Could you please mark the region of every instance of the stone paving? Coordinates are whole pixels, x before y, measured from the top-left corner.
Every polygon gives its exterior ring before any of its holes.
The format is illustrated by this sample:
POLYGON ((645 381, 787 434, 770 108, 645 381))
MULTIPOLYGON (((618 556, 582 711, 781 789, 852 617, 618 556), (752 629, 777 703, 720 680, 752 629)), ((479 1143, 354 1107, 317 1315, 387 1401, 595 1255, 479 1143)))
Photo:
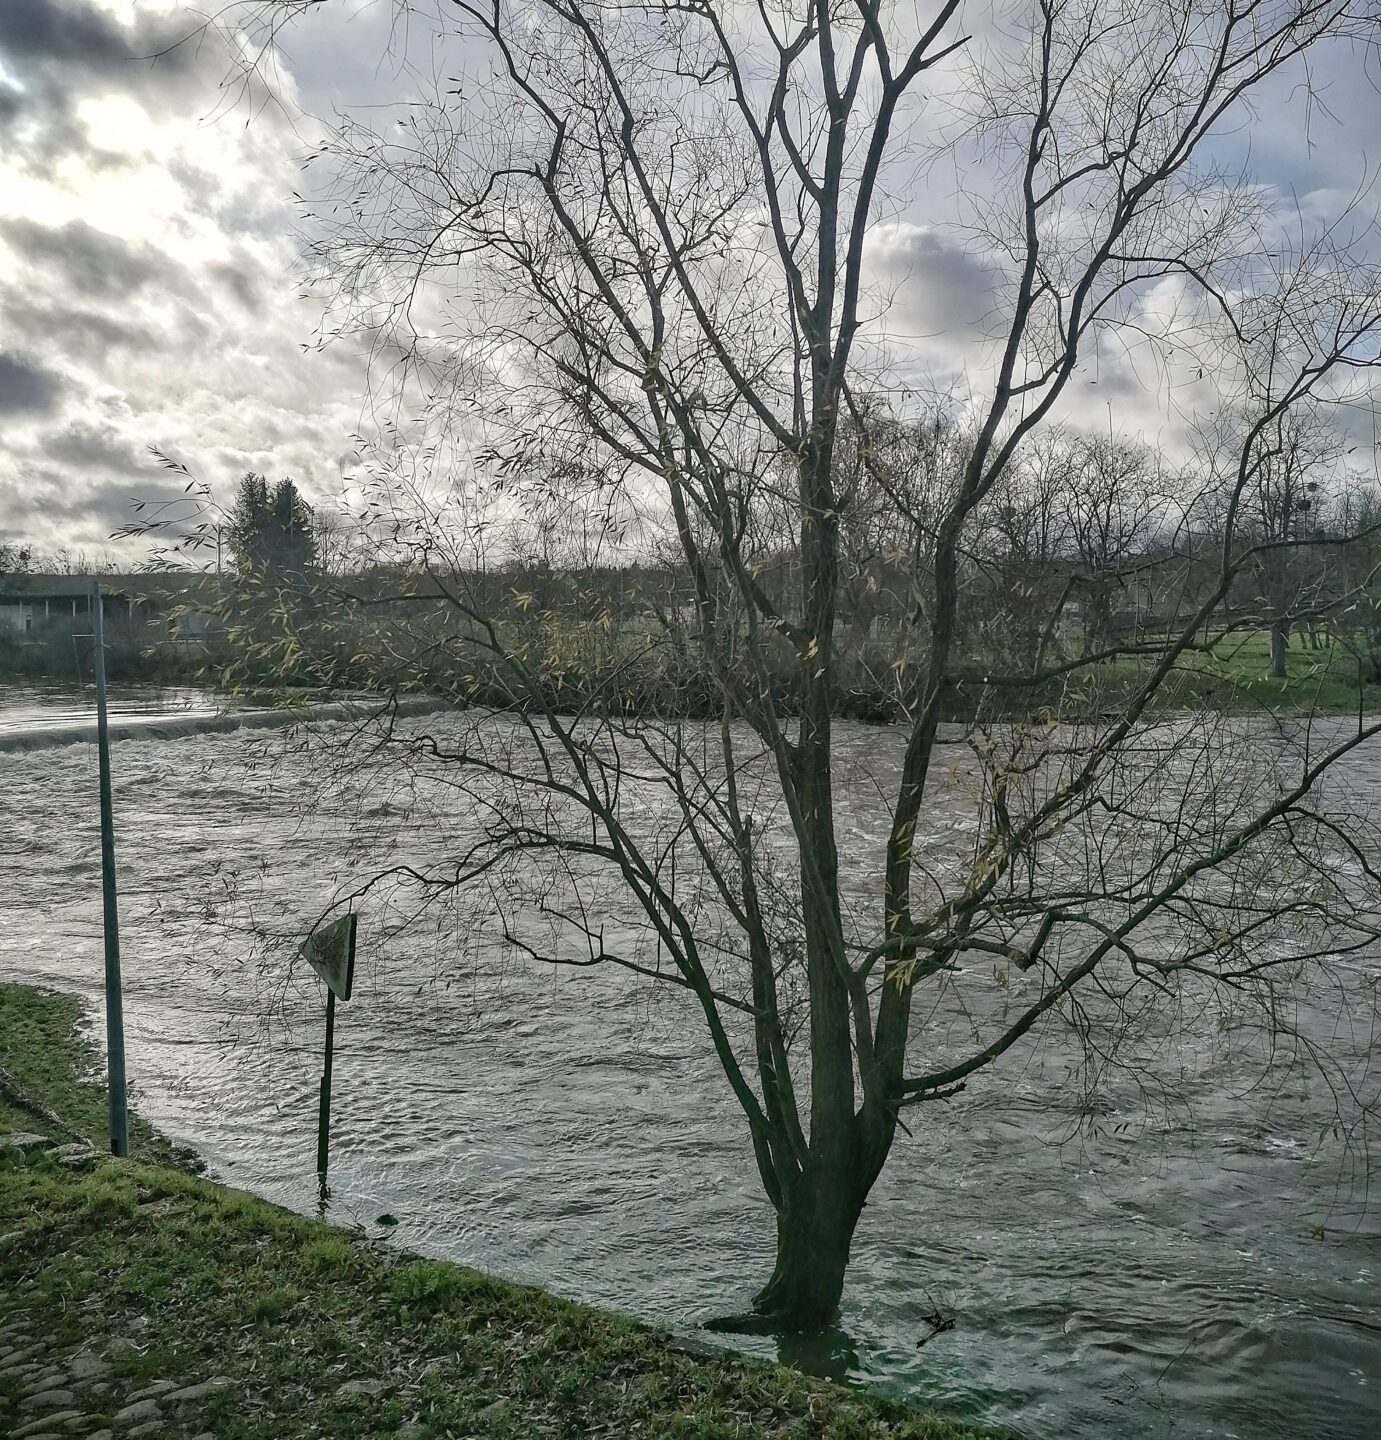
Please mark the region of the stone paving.
POLYGON ((232 1384, 226 1377, 213 1376, 194 1384, 181 1385, 165 1379, 139 1381, 126 1390, 114 1376, 111 1360, 122 1347, 139 1349, 136 1341, 121 1336, 98 1345, 56 1346, 45 1334, 41 1318, 8 1305, 0 1321, 0 1377, 19 1384, 18 1404, 0 1397, 0 1435, 7 1440, 120 1440, 126 1437, 173 1437, 177 1440, 216 1440, 214 1433, 198 1422, 204 1402, 232 1384))

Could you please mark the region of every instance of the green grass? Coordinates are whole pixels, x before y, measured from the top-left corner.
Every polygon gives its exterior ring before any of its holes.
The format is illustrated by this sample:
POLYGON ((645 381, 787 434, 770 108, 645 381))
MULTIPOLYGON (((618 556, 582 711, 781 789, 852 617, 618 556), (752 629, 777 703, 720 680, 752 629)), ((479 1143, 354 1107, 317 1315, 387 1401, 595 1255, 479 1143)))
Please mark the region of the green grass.
MULTIPOLYGON (((0 1066, 25 1092, 38 1098, 77 1132, 103 1150, 107 1146, 109 1130, 104 1075, 97 1072, 97 1056, 76 1029, 83 1019, 82 1007, 74 997, 52 994, 21 986, 0 984, 0 1066)), ((129 1141, 133 1153, 154 1163, 201 1169, 194 1153, 171 1144, 136 1114, 129 1116, 129 1141)), ((51 1133, 52 1126, 14 1101, 0 1087, 0 1134, 7 1130, 51 1133)))
MULTIPOLYGON (((1158 713, 1208 708, 1228 712, 1268 711, 1291 714, 1344 714, 1381 709, 1381 686, 1359 681, 1359 663, 1354 653, 1331 637, 1323 637, 1320 649, 1310 648, 1301 636, 1292 635, 1286 658, 1286 675, 1278 678, 1270 673, 1269 637, 1264 631, 1238 632, 1215 641, 1209 649, 1186 652, 1158 692, 1151 708, 1158 713)), ((1074 672, 1040 692, 1039 703, 1063 714, 1118 711, 1157 664, 1157 656, 1128 655, 1074 672)))
POLYGON ((1285 709, 1345 712, 1358 710, 1360 692, 1362 709, 1374 709, 1381 705, 1381 687, 1362 680, 1357 655, 1330 635, 1321 636, 1319 649, 1311 647, 1303 636, 1293 634, 1286 652, 1286 676, 1279 678, 1270 673, 1270 636, 1260 631, 1232 635, 1214 644, 1212 654, 1201 661, 1201 670, 1219 684, 1237 692, 1244 703, 1285 709))
MULTIPOLYGON (((665 1337, 622 1317, 588 1309, 457 1266, 407 1255, 206 1181, 171 1163, 177 1154, 142 1123, 135 1123, 130 1162, 104 1158, 86 1174, 71 1173, 44 1156, 26 1164, 0 1159, 0 1313, 16 1307, 44 1317, 55 1343, 125 1337, 113 1360, 119 1394, 152 1377, 188 1383, 225 1375, 233 1384, 207 1402, 197 1424, 224 1440, 284 1440, 289 1437, 471 1436, 507 1440, 537 1436, 648 1437, 688 1440, 771 1437, 775 1440, 974 1440, 974 1429, 760 1362, 686 1354, 665 1337)), ((17 986, 0 986, 0 1064, 78 1128, 99 1137, 104 1121, 103 1096, 83 1081, 91 1067, 90 1051, 73 1029, 78 1012, 72 1000, 17 986)), ((0 1130, 44 1128, 0 1101, 0 1130)), ((17 1381, 0 1374, 0 1427, 19 1394, 17 1381)))

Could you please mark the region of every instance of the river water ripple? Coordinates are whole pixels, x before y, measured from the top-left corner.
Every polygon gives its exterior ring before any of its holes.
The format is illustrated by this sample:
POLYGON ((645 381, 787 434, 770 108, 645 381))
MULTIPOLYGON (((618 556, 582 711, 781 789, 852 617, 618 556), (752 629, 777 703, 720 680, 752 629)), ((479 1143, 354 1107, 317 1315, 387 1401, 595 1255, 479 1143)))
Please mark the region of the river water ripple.
MULTIPOLYGON (((1073 1048, 1056 1043, 997 1070, 955 1100, 916 1111, 860 1224, 841 1324, 846 1336, 783 1345, 783 1359, 868 1382, 1031 1436, 1376 1438, 1381 1410, 1381 1220, 1356 1136, 1329 1130, 1330 1100, 1305 1063, 1287 1060, 1267 1087, 1246 1088, 1229 1059, 1178 1056, 1168 1036, 1165 1055, 1193 1078, 1192 1102, 1154 1105, 1112 1086, 1091 1122, 1073 1048), (956 1327, 920 1348, 934 1307, 956 1316, 956 1327)), ((772 1230, 735 1105, 688 1012, 613 975, 457 966, 445 927, 381 945, 363 921, 355 998, 338 1013, 331 1216, 369 1226, 385 1210, 398 1217, 397 1242, 683 1330, 741 1305, 770 1270, 772 1230)), ((130 1082, 144 1114, 206 1155, 214 1173, 305 1212, 315 1208, 314 1145, 321 1009, 314 986, 253 965, 250 929, 303 932, 340 885, 379 861, 437 844, 378 788, 323 803, 308 756, 282 757, 280 736, 248 732, 120 741, 114 751, 130 1082)), ((93 745, 0 754, 0 976, 73 989, 98 1006, 101 974, 99 851, 93 745)), ((895 764, 896 738, 885 731, 840 727, 845 757, 885 776, 895 764)), ((1372 1030, 1342 1003, 1315 1020, 1364 1064, 1372 1030)), ((883 822, 860 790, 845 825, 876 843, 883 822)), ((1372 789, 1381 779, 1381 755, 1350 757, 1347 784, 1372 789)), ((1375 986, 1376 956, 1357 973, 1375 986)))

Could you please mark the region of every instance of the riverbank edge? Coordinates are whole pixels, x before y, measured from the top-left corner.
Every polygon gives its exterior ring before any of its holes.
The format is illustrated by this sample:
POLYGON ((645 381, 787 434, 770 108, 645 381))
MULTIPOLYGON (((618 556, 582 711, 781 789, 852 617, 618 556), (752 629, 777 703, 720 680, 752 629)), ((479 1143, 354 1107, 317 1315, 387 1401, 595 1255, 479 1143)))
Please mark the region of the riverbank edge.
POLYGON ((195 1158, 133 1116, 130 1160, 116 1160, 71 1139, 83 1134, 100 1146, 105 1132, 104 1092, 89 1081, 96 1055, 79 1028, 83 1010, 76 998, 33 987, 0 983, 0 1433, 13 1435, 186 1436, 204 1440, 281 1440, 326 1434, 346 1440, 556 1436, 877 1440, 992 1440, 993 1433, 758 1360, 697 1352, 648 1326, 449 1263, 427 1260, 200 1177, 195 1158))

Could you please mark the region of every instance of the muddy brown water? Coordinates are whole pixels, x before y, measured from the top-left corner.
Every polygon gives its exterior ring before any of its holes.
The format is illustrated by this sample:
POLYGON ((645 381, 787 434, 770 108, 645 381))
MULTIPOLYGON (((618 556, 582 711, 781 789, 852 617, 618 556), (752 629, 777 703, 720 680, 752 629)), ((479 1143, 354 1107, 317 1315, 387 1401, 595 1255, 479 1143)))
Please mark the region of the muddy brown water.
MULTIPOLYGON (((861 1222, 838 1335, 811 1342, 750 1341, 745 1346, 1030 1435, 1374 1438, 1381 1434, 1381 1216, 1361 1135, 1331 1127, 1331 1099, 1306 1062, 1287 1058, 1263 1085, 1192 1030, 1156 1039, 1156 1060, 1176 1072, 1177 1098, 1165 1103, 1112 1079, 1091 1114, 1076 1047, 1058 1034, 948 1102, 915 1112, 861 1222), (934 1309, 955 1317, 955 1328, 922 1345, 934 1309)), ((363 915, 355 998, 338 1015, 331 1218, 368 1227, 385 1211, 397 1217, 396 1242, 692 1333, 700 1320, 741 1307, 771 1266, 772 1221, 754 1175, 740 1116, 688 1010, 620 977, 457 960, 455 936, 441 923, 384 942, 363 915)), ((321 1017, 317 992, 254 959, 257 931, 300 932, 342 883, 389 858, 437 857, 473 822, 439 796, 426 816, 380 785, 322 792, 315 762, 335 732, 322 724, 306 754, 284 755, 282 736, 266 731, 126 739, 114 747, 130 1081, 145 1114, 207 1155, 215 1174, 308 1213, 318 1201, 313 1165, 321 1017)), ((0 976, 59 986, 98 1002, 102 966, 94 746, 67 744, 0 754, 0 976)), ((1381 963, 1375 953, 1354 959, 1354 988, 1307 1000, 1305 1019, 1376 1093, 1372 1009, 1381 963)), ((841 760, 885 780, 897 763, 894 733, 841 725, 841 760)), ((884 814, 861 783, 846 802, 847 859, 882 843, 884 814)), ((1338 801, 1381 792, 1381 752, 1351 756, 1338 801)), ((958 797, 948 823, 965 823, 958 797)))

